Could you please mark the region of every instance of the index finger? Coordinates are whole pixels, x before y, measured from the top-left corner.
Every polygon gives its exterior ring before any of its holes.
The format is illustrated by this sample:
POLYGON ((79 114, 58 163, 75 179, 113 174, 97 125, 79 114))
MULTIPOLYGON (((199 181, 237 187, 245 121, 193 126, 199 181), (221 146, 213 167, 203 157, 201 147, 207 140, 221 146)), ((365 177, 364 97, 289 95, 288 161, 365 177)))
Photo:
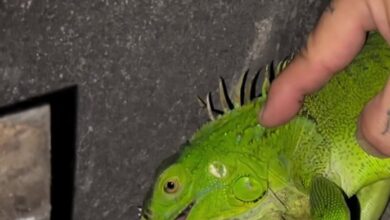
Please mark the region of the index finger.
POLYGON ((309 36, 306 47, 296 56, 292 62, 273 83, 268 94, 268 99, 260 114, 260 123, 267 127, 273 127, 285 123, 297 114, 300 108, 305 95, 309 94, 316 91, 324 85, 338 71, 348 65, 361 49, 365 40, 367 30, 372 29, 373 23, 370 19, 370 12, 364 1, 346 0, 335 0, 331 4, 321 17, 315 29, 309 36))

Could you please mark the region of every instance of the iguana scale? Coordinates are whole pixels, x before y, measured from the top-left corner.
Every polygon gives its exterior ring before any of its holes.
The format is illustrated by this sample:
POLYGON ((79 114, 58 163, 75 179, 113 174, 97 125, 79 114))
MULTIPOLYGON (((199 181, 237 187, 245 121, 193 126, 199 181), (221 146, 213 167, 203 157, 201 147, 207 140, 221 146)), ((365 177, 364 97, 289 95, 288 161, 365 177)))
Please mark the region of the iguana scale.
MULTIPOLYGON (((267 79, 263 84, 263 95, 248 102, 249 90, 242 87, 238 89, 239 99, 231 102, 221 81, 221 102, 225 113, 200 128, 185 146, 176 160, 158 175, 150 194, 144 205, 141 218, 145 220, 175 220, 270 219, 342 219, 359 218, 365 220, 378 219, 386 206, 390 193, 390 159, 380 159, 369 155, 359 147, 356 138, 356 126, 359 115, 365 103, 382 89, 390 74, 390 50, 386 42, 375 32, 369 36, 366 44, 359 56, 345 69, 338 74, 320 91, 306 98, 302 109, 298 116, 286 125, 271 129, 258 125, 257 116, 265 100, 268 83, 267 79), (357 198, 357 209, 352 210, 350 205, 351 198, 357 198)), ((209 95, 206 104, 213 118, 212 107, 209 95)))

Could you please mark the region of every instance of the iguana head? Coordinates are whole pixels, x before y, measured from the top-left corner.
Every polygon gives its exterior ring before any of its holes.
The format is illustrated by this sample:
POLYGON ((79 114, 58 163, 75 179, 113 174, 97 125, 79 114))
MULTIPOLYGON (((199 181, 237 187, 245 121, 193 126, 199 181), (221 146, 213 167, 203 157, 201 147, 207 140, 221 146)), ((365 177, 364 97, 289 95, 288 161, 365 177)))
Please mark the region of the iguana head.
POLYGON ((261 139, 264 128, 257 124, 256 119, 257 105, 253 103, 242 107, 219 119, 202 127, 185 147, 178 160, 160 173, 156 179, 150 196, 144 206, 142 215, 144 220, 181 220, 218 219, 256 219, 283 211, 280 202, 275 197, 269 187, 267 151, 254 153, 252 145, 262 143, 259 139, 261 139))
MULTIPOLYGON (((261 208, 261 206, 265 207, 268 189, 267 174, 266 166, 249 155, 233 153, 226 153, 228 154, 215 157, 197 158, 198 163, 188 163, 182 160, 170 166, 159 175, 155 183, 152 194, 143 210, 143 218, 157 220, 175 220, 220 219, 229 219, 235 217, 239 219, 250 219, 252 210, 261 208)), ((255 215, 258 217, 259 214, 257 210, 255 215)), ((190 156, 196 157, 196 155, 187 155, 190 156)))

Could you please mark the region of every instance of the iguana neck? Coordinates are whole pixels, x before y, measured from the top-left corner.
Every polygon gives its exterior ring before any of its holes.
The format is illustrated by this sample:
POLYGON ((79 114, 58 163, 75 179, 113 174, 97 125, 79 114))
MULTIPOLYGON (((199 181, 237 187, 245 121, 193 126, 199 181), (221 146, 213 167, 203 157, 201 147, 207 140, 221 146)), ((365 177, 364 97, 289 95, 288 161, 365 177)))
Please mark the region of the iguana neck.
POLYGON ((267 130, 266 146, 269 148, 267 158, 278 158, 279 160, 272 159, 268 160, 270 176, 269 175, 270 182, 274 182, 275 185, 281 185, 289 183, 292 183, 299 188, 305 191, 309 188, 312 177, 317 174, 325 172, 327 167, 326 158, 330 153, 330 149, 326 147, 326 141, 317 133, 315 122, 303 117, 298 117, 286 125, 275 129, 267 130))

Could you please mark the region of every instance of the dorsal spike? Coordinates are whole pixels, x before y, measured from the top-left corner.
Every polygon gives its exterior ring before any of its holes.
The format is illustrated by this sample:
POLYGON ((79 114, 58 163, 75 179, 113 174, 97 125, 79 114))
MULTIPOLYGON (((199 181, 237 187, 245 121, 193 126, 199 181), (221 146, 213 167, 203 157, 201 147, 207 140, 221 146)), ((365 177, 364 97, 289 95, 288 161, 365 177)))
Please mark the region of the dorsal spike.
POLYGON ((233 91, 233 102, 235 106, 240 106, 244 104, 245 88, 246 81, 249 70, 249 69, 243 73, 240 77, 238 82, 233 91))
POLYGON ((251 100, 251 90, 253 78, 251 79, 249 79, 247 78, 251 76, 248 74, 247 73, 246 80, 244 86, 243 101, 242 105, 243 105, 250 102, 251 100))
POLYGON ((278 63, 275 73, 275 77, 277 77, 287 66, 292 60, 294 57, 294 53, 290 54, 292 55, 287 56, 282 60, 278 63))
POLYGON ((270 86, 270 79, 269 74, 270 76, 270 72, 269 70, 270 66, 269 64, 267 65, 266 66, 264 70, 264 77, 262 85, 262 89, 261 92, 262 96, 266 97, 270 86))
POLYGON ((280 74, 278 73, 281 73, 285 66, 284 64, 286 63, 284 61, 286 60, 283 60, 279 62, 278 63, 276 67, 275 73, 276 77, 280 74))
POLYGON ((273 81, 276 77, 275 71, 276 67, 275 66, 274 61, 271 61, 270 65, 269 63, 269 75, 268 75, 270 83, 274 82, 273 81))
POLYGON ((223 114, 223 112, 214 108, 211 97, 211 92, 209 92, 207 96, 206 101, 207 109, 209 117, 211 120, 215 120, 215 114, 219 115, 223 114))
POLYGON ((212 121, 216 119, 215 118, 212 108, 213 110, 213 107, 211 101, 211 93, 208 93, 207 98, 206 96, 207 109, 208 115, 211 121, 212 119, 212 121))
POLYGON ((289 65, 295 57, 296 54, 295 53, 291 53, 290 55, 285 58, 282 69, 284 69, 288 66, 286 65, 289 65))
POLYGON ((257 97, 258 97, 258 93, 257 95, 256 90, 257 88, 256 87, 257 83, 261 70, 260 68, 259 71, 257 71, 251 83, 250 94, 250 100, 252 100, 257 97))
POLYGON ((226 112, 233 109, 234 107, 233 103, 232 103, 228 94, 225 82, 223 78, 221 77, 220 76, 219 85, 219 93, 220 103, 222 107, 224 112, 226 112))
POLYGON ((275 66, 273 61, 269 64, 266 67, 264 73, 264 78, 262 86, 262 96, 266 97, 271 83, 287 66, 292 60, 294 58, 294 54, 292 54, 288 56, 281 61, 276 64, 278 65, 275 66))
POLYGON ((199 104, 203 107, 207 109, 208 115, 211 120, 215 120, 217 116, 227 112, 233 109, 241 106, 247 103, 260 96, 266 98, 271 83, 286 67, 293 59, 295 54, 294 53, 274 65, 274 61, 268 64, 261 70, 257 71, 251 81, 247 80, 249 72, 249 69, 242 73, 237 83, 231 92, 231 96, 228 95, 226 83, 222 77, 220 77, 219 84, 219 94, 220 104, 223 109, 223 111, 214 108, 210 92, 208 94, 205 100, 199 97, 197 97, 199 104), (262 82, 260 95, 256 86, 258 81, 262 82), (264 76, 263 80, 259 80, 259 76, 264 76))
POLYGON ((240 102, 241 106, 245 104, 245 96, 246 88, 245 90, 246 86, 246 83, 249 71, 249 69, 243 74, 241 87, 240 92, 240 102))

